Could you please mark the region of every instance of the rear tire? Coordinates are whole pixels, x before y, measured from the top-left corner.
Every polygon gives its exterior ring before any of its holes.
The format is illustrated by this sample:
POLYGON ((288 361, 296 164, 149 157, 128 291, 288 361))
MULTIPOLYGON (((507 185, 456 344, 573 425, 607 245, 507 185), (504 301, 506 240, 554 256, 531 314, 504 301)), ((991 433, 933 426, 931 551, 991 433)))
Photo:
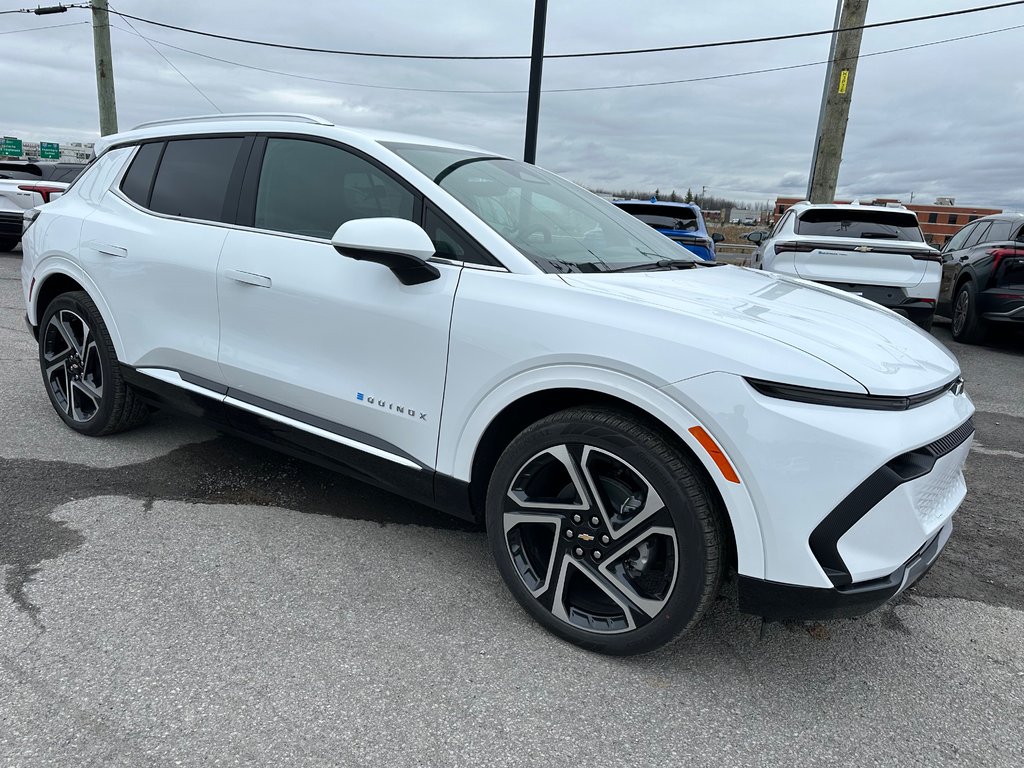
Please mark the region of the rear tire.
POLYGON ((121 376, 120 366, 107 329, 94 303, 87 293, 79 291, 60 295, 49 304, 39 325, 39 359, 44 385, 52 405, 65 424, 80 433, 92 436, 108 435, 135 427, 143 422, 148 415, 147 407, 121 376))
POLYGON ((20 241, 20 238, 0 238, 0 253, 5 253, 13 251, 20 241))
POLYGON ((959 286, 953 299, 951 332, 954 340, 963 343, 978 344, 983 342, 988 334, 988 329, 984 321, 978 316, 977 307, 977 291, 973 280, 967 280, 959 286))
POLYGON ((653 651, 694 626, 717 595, 723 568, 721 523, 711 493, 687 452, 659 430, 624 413, 593 407, 577 407, 551 415, 524 430, 503 452, 490 478, 486 506, 487 534, 499 571, 516 600, 540 623, 555 635, 589 650, 614 655, 629 655, 653 651))

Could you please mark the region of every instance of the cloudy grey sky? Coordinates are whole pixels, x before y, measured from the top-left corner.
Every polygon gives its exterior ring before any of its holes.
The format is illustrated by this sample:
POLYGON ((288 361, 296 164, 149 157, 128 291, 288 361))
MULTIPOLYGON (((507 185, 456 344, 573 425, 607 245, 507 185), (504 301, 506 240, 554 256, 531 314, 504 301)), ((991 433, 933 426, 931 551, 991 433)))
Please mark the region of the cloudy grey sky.
MULTIPOLYGON (((606 188, 708 189, 708 193, 753 201, 804 193, 825 68, 820 65, 784 71, 691 83, 583 93, 546 93, 542 99, 538 163, 579 182, 606 188)), ((936 195, 954 195, 959 203, 1024 210, 1024 66, 1019 65, 1024 28, 864 59, 859 64, 839 188, 845 196, 892 196, 930 203, 936 195)), ((425 89, 526 91, 529 62, 443 62, 367 59, 268 49, 203 38, 134 22, 137 28, 223 111, 299 111, 319 114, 341 124, 390 128, 466 142, 521 157, 527 95, 428 93, 364 87, 375 85, 425 89), (204 58, 195 53, 308 78, 262 72, 204 58)), ((134 15, 230 35, 318 47, 433 54, 529 54, 533 0, 415 0, 267 2, 263 0, 179 0, 172 3, 112 0, 113 8, 134 15)), ((547 31, 548 53, 675 45, 830 28, 836 11, 833 0, 721 0, 715 4, 676 0, 550 0, 547 31)), ((73 10, 58 16, 0 15, 0 133, 30 140, 85 140, 95 138, 98 124, 89 11, 73 10), (73 26, 18 31, 57 24, 73 26)), ((697 78, 826 60, 830 39, 823 37, 707 50, 546 62, 543 85, 553 89, 697 78)), ((214 108, 122 21, 111 17, 119 121, 122 129, 148 119, 211 112, 214 108)), ((1024 5, 965 16, 864 32, 862 54, 1024 25, 1024 5)), ((871 0, 869 23, 986 4, 983 0, 871 0)), ((0 9, 24 7, 18 0, 0 0, 0 9)))

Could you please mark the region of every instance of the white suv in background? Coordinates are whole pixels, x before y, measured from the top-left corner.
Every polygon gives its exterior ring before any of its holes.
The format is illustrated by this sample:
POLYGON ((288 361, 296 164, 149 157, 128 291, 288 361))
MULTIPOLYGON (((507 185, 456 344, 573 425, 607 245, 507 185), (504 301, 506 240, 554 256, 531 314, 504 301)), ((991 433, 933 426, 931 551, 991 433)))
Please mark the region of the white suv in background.
MULTIPOLYGON (((82 434, 103 436, 141 423, 150 407, 181 407, 229 430, 485 525, 496 564, 512 593, 532 616, 557 635, 593 650, 622 655, 654 649, 692 626, 712 602, 726 568, 738 571, 739 608, 763 617, 791 619, 856 615, 883 604, 922 576, 945 545, 966 489, 961 471, 972 441, 972 410, 955 359, 931 338, 864 301, 786 277, 704 262, 617 207, 544 170, 472 147, 398 134, 347 129, 310 116, 229 115, 152 123, 97 142, 98 159, 59 199, 27 215, 22 274, 28 322, 38 341, 42 385, 61 420, 82 434)), ((490 606, 479 606, 480 622, 503 620, 490 606)))
POLYGON ((753 257, 754 266, 772 272, 803 278, 861 296, 905 316, 927 331, 931 328, 941 281, 941 257, 938 251, 925 243, 916 214, 902 207, 845 204, 826 205, 801 202, 788 209, 767 236, 749 238, 760 244, 753 257))

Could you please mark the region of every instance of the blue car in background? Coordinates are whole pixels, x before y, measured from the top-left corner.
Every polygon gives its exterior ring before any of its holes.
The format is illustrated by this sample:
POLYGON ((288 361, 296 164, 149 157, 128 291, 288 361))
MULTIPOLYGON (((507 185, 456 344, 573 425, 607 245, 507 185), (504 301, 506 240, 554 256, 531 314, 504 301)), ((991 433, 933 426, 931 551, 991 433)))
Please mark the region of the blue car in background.
POLYGON ((711 235, 707 231, 701 211, 697 205, 688 203, 664 202, 653 198, 649 200, 612 200, 613 204, 621 208, 679 244, 704 260, 715 261, 715 243, 722 241, 725 237, 718 233, 711 235))

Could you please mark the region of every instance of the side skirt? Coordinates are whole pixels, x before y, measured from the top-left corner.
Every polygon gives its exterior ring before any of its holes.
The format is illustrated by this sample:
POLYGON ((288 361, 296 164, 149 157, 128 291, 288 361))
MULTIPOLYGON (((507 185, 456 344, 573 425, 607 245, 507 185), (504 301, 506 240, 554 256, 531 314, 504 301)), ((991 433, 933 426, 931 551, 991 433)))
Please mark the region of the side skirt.
POLYGON ((279 410, 264 400, 256 408, 238 397, 241 393, 192 377, 185 378, 172 370, 158 378, 122 364, 122 374, 126 382, 139 391, 145 401, 154 407, 175 410, 211 423, 221 430, 266 447, 329 469, 462 519, 480 522, 470 503, 469 484, 404 458, 401 451, 395 447, 392 458, 385 458, 389 453, 375 446, 363 445, 343 434, 343 426, 332 431, 324 421, 283 407, 279 410))

